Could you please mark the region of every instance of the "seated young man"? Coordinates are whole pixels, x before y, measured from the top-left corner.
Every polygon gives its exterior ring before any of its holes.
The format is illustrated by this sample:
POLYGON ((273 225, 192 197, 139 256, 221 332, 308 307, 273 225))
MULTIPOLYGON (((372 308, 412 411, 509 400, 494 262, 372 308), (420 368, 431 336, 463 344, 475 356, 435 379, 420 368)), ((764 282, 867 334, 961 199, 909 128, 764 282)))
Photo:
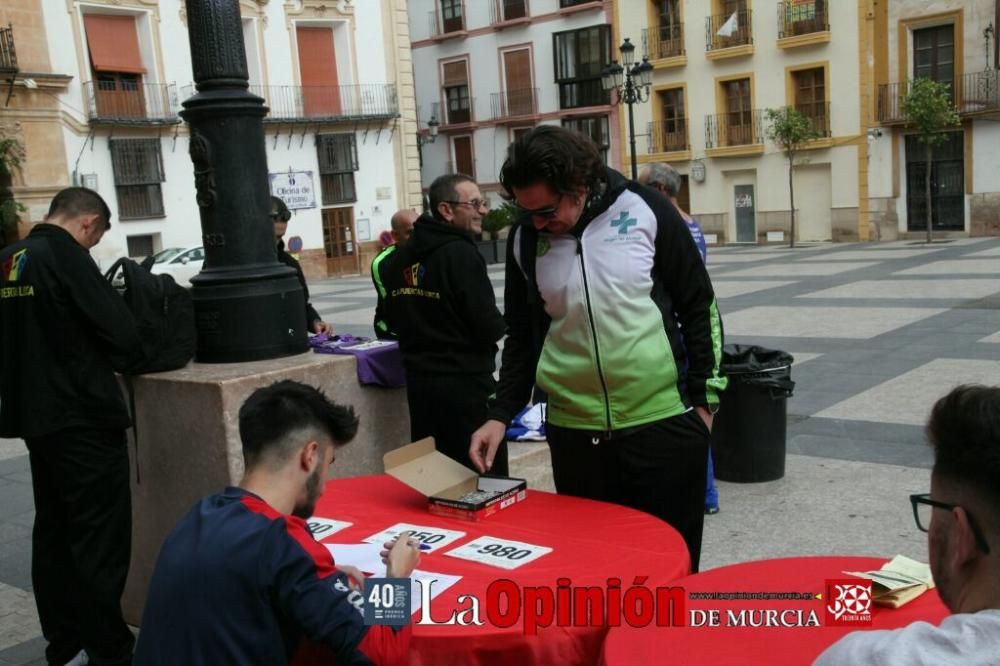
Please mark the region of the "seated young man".
MULTIPOLYGON (((334 664, 393 664, 406 662, 410 635, 409 626, 397 630, 384 626, 365 627, 362 614, 363 598, 346 573, 337 569, 329 551, 314 540, 304 520, 312 515, 337 448, 349 442, 356 434, 358 421, 352 409, 331 403, 318 389, 292 381, 281 381, 253 392, 240 409, 239 428, 247 470, 238 487, 230 487, 197 503, 166 539, 154 570, 134 661, 136 665, 209 666, 288 663, 300 648, 324 646, 334 664)), ((400 539, 383 550, 388 576, 408 577, 419 560, 419 547, 412 539, 400 539)))
POLYGON ((815 666, 895 665, 906 666, 993 666, 1000 663, 1000 387, 960 386, 935 404, 926 430, 935 455, 928 494, 911 496, 919 529, 927 531, 930 566, 939 596, 953 614, 936 626, 921 621, 897 630, 856 631, 847 635, 820 656, 815 666))

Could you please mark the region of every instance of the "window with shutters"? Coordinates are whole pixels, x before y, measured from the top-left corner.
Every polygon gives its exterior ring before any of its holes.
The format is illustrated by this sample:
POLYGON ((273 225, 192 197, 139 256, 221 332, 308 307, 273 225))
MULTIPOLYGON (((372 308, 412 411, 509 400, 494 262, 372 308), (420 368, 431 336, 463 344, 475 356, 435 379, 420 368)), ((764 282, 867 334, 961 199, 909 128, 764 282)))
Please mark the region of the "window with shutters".
POLYGON ((118 205, 118 215, 121 220, 161 217, 165 215, 160 182, 165 182, 160 139, 112 139, 110 143, 113 169, 118 205))
POLYGON ((445 99, 445 107, 446 111, 445 124, 458 124, 471 122, 472 118, 468 71, 468 61, 463 59, 442 64, 442 83, 445 99))
POLYGON ((560 107, 564 109, 591 106, 607 105, 609 101, 608 93, 603 90, 601 83, 601 71, 610 61, 610 26, 601 25, 577 30, 557 33, 553 35, 555 72, 555 81, 559 85, 560 107))
POLYGON ((446 33, 460 31, 464 28, 462 0, 441 0, 441 12, 443 32, 446 33))
POLYGON ((321 185, 322 205, 352 203, 357 200, 355 185, 355 172, 359 169, 355 134, 342 134, 318 135, 317 140, 318 159, 321 185))
POLYGON ((563 119, 561 123, 563 127, 577 131, 589 137, 597 146, 601 153, 605 163, 608 163, 608 154, 610 145, 609 138, 609 129, 607 116, 595 116, 593 117, 584 117, 568 119, 563 119))
POLYGON ((826 73, 824 67, 819 67, 794 71, 792 75, 794 90, 794 102, 795 108, 809 119, 814 130, 822 136, 829 136, 829 129, 828 106, 826 96, 826 73))
POLYGON ((159 234, 148 234, 129 236, 126 238, 128 257, 135 259, 141 259, 155 254, 159 234))

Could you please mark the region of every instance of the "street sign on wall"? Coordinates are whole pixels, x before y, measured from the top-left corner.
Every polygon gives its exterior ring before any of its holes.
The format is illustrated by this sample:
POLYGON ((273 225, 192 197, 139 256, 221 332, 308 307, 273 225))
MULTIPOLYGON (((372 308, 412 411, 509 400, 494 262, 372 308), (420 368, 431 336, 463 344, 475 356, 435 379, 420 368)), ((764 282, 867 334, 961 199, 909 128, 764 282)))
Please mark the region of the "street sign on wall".
POLYGON ((313 171, 289 171, 288 172, 274 173, 269 174, 269 178, 271 194, 283 200, 289 209, 304 209, 316 207, 315 191, 313 183, 313 171))

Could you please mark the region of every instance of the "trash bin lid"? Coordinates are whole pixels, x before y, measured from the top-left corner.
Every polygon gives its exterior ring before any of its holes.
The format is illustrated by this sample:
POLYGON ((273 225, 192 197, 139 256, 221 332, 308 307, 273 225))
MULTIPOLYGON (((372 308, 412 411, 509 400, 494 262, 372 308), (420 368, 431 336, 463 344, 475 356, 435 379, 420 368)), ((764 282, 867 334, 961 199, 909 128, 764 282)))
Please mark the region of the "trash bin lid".
POLYGON ((721 367, 722 372, 727 375, 736 375, 789 368, 794 361, 794 357, 786 351, 768 349, 761 346, 732 344, 724 346, 721 367))

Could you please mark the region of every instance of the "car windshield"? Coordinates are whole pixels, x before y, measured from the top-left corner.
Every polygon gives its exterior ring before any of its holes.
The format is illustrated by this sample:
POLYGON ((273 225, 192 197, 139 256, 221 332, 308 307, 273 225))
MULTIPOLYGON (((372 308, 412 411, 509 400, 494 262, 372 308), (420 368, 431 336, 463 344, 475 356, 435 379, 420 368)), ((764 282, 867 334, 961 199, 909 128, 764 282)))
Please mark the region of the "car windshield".
POLYGON ((176 257, 183 252, 185 248, 167 248, 153 255, 154 264, 158 264, 165 263, 176 257))

